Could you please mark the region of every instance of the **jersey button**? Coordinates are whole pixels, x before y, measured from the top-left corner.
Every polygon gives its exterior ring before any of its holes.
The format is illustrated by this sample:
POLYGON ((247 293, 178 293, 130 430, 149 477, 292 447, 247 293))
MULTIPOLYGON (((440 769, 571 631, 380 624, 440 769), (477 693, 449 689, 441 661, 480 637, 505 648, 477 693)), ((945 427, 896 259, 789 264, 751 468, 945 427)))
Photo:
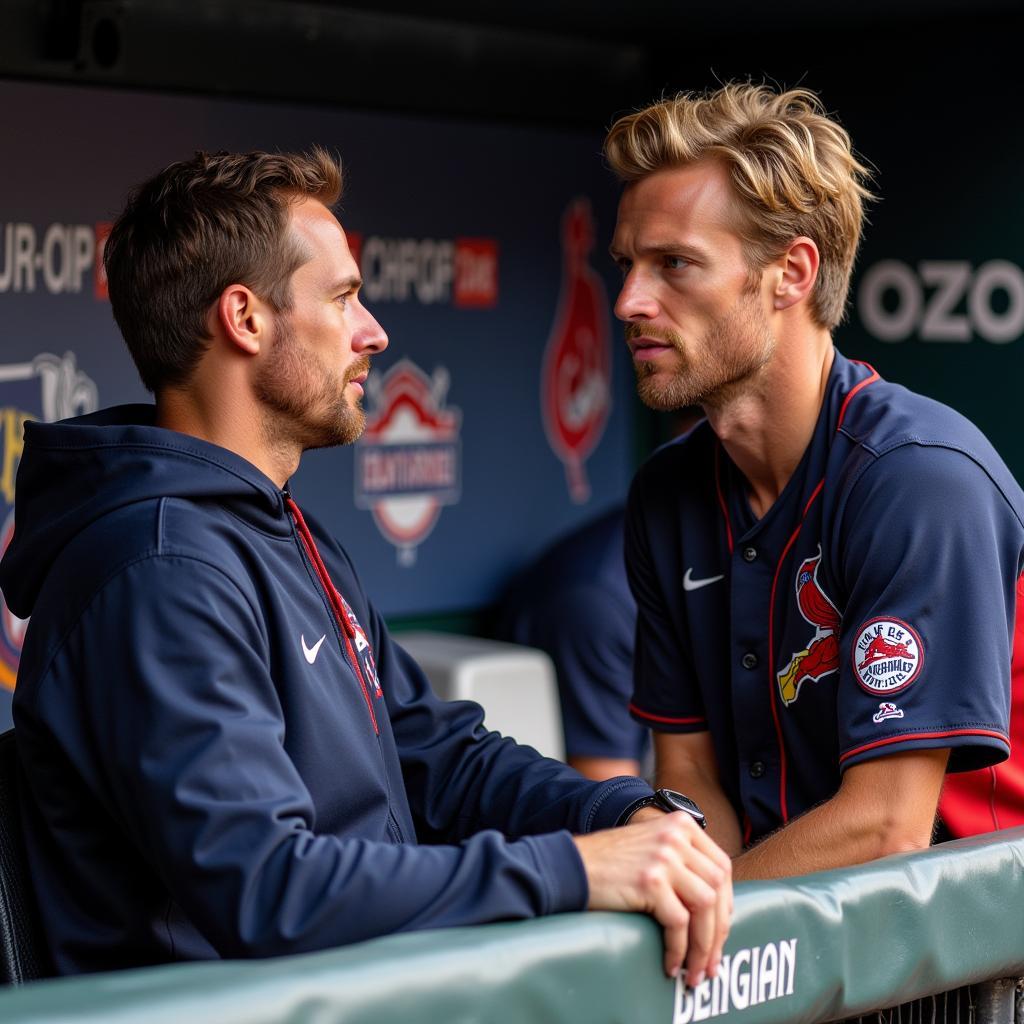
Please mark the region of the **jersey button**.
POLYGON ((741 663, 745 669, 751 670, 757 667, 758 663, 758 656, 752 652, 747 652, 742 656, 741 663))
POLYGON ((746 546, 742 552, 742 556, 745 561, 749 563, 755 561, 758 555, 757 549, 752 546, 746 546))
POLYGON ((754 761, 749 768, 749 775, 755 779, 759 779, 765 775, 766 769, 764 762, 760 761, 754 761))

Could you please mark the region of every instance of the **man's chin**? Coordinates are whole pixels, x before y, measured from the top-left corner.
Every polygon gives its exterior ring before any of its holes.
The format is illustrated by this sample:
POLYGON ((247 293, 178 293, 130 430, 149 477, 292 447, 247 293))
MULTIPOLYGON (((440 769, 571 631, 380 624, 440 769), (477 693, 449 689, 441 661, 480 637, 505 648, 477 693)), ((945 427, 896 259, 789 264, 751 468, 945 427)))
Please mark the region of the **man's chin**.
POLYGON ((353 443, 359 439, 365 430, 366 418, 362 407, 348 408, 345 415, 329 424, 324 424, 308 438, 304 447, 305 451, 343 446, 353 443))
POLYGON ((340 426, 338 434, 338 439, 335 443, 339 445, 352 444, 360 438, 366 428, 366 418, 364 410, 357 404, 354 409, 350 410, 349 414, 340 426))
POLYGON ((699 398, 691 394, 689 390, 682 387, 677 380, 658 380, 656 375, 638 375, 637 384, 638 396, 643 403, 653 410, 661 412, 673 411, 691 405, 699 404, 699 398))
POLYGON ((681 403, 676 402, 672 400, 667 396, 659 394, 651 394, 640 391, 639 397, 643 404, 652 410, 658 412, 669 412, 683 407, 681 403))

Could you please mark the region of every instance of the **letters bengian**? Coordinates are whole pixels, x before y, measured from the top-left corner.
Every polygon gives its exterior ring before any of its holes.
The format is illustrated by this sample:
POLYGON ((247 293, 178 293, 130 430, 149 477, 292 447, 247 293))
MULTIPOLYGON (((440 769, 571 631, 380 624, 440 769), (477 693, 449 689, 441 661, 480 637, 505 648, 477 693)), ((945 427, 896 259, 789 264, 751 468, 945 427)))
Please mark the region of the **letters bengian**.
POLYGON ((723 955, 717 976, 713 979, 707 979, 694 988, 687 987, 680 978, 676 982, 673 1024, 687 1024, 726 1014, 730 1009, 741 1010, 765 1002, 792 995, 794 990, 797 938, 741 949, 723 955))

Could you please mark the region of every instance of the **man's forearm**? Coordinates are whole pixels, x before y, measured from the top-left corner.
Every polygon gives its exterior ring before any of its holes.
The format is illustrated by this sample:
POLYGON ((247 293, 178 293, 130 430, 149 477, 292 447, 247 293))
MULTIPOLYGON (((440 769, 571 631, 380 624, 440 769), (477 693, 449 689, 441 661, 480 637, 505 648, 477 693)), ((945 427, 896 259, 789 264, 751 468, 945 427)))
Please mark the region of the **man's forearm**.
POLYGON ((742 852, 742 834, 737 816, 732 805, 716 781, 697 771, 676 770, 659 770, 656 779, 656 786, 676 790, 695 800, 705 815, 708 835, 733 859, 742 852))
POLYGON ((656 786, 680 791, 698 803, 706 818, 708 833, 732 859, 742 852, 742 836, 736 812, 720 785, 714 747, 709 733, 675 734, 654 732, 654 741, 656 760, 656 786))
POLYGON ((734 874, 737 879, 762 879, 795 875, 865 862, 883 856, 927 847, 930 842, 937 801, 949 751, 937 749, 901 753, 849 768, 836 795, 774 833, 734 860, 734 874))
POLYGON ((733 860, 734 875, 737 880, 764 879, 790 876, 865 862, 894 851, 884 847, 881 830, 871 816, 852 812, 836 797, 808 812, 767 837, 733 860))

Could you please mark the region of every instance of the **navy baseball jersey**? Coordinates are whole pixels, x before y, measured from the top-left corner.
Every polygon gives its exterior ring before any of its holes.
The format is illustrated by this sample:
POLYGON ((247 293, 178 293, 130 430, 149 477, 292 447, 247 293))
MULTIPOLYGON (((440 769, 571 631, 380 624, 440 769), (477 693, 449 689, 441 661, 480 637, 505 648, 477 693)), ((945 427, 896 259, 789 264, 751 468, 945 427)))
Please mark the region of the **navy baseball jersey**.
POLYGON ((650 733, 631 719, 627 708, 631 691, 636 608, 627 581, 623 557, 624 508, 616 508, 560 539, 515 579, 502 601, 497 629, 498 638, 542 649, 549 654, 556 668, 567 755, 643 760, 650 733))
POLYGON ((639 472, 631 490, 626 536, 627 569, 639 609, 632 714, 664 733, 710 730, 723 788, 740 815, 748 844, 834 794, 847 766, 909 748, 950 747, 949 771, 972 773, 939 808, 954 835, 1024 823, 1024 774, 1008 759, 1011 728, 1011 668, 1018 583, 1024 563, 1024 494, 978 428, 949 408, 881 379, 872 368, 836 355, 819 419, 803 458, 776 502, 760 520, 750 510, 746 482, 706 422, 655 453, 639 472))

